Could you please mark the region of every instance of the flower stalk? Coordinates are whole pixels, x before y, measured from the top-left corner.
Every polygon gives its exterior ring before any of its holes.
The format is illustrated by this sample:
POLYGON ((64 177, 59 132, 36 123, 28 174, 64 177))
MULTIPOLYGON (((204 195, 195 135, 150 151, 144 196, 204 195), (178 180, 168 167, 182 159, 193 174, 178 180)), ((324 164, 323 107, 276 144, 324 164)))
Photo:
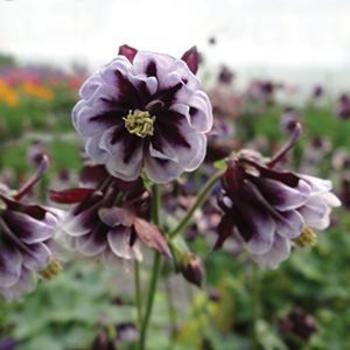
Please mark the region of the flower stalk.
MULTIPOLYGON (((145 316, 143 320, 141 331, 140 340, 140 345, 139 350, 146 350, 147 333, 152 312, 157 286, 157 284, 160 272, 161 262, 161 255, 157 250, 154 256, 152 272, 151 273, 151 278, 146 307, 145 316)), ((153 185, 152 192, 153 196, 152 215, 153 223, 158 226, 160 222, 160 206, 161 202, 160 189, 158 185, 153 185)))
POLYGON ((208 197, 218 180, 222 177, 225 172, 225 170, 220 170, 211 177, 203 188, 202 190, 197 197, 196 201, 195 202, 191 208, 180 222, 178 225, 169 235, 171 239, 175 238, 178 234, 182 232, 190 222, 196 210, 202 206, 208 197))

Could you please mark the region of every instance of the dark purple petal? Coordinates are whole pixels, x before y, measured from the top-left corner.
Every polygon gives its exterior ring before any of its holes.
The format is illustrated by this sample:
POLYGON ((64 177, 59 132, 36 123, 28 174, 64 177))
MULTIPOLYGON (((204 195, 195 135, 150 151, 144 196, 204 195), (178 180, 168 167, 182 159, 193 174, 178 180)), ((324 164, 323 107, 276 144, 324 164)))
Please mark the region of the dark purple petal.
POLYGON ((196 74, 198 70, 199 62, 199 54, 197 49, 196 46, 194 46, 185 52, 181 58, 187 65, 193 74, 196 74))
POLYGON ((251 181, 255 183, 261 193, 269 204, 278 210, 283 211, 294 209, 303 205, 307 200, 310 194, 311 190, 309 185, 304 181, 299 181, 298 186, 296 187, 290 187, 279 181, 274 180, 266 178, 257 178, 251 177, 251 181))
POLYGON ((251 253, 260 254, 268 250, 271 246, 273 242, 276 225, 268 210, 257 203, 255 198, 251 196, 240 201, 231 210, 235 223, 242 237, 247 243, 247 248, 251 253))
POLYGON ((218 249, 221 248, 224 243, 229 236, 233 234, 234 226, 234 222, 233 217, 228 214, 227 214, 222 217, 222 218, 218 227, 218 236, 219 236, 215 244, 214 249, 218 249))
POLYGON ((74 189, 70 189, 61 191, 49 190, 49 196, 52 201, 63 204, 72 204, 80 202, 84 200, 90 195, 94 192, 94 190, 90 188, 72 188, 74 189))
POLYGON ((154 134, 151 141, 155 148, 162 152, 162 145, 161 141, 164 137, 170 145, 174 147, 179 146, 186 148, 190 148, 190 145, 181 131, 182 124, 187 122, 183 115, 171 110, 166 110, 161 113, 157 118, 155 125, 154 134))
POLYGON ((137 54, 138 50, 125 44, 121 46, 120 45, 118 54, 121 55, 125 56, 128 60, 132 63, 136 54, 137 54))
POLYGON ((85 165, 82 169, 79 179, 82 186, 89 188, 95 188, 105 180, 109 175, 104 166, 102 165, 85 165))

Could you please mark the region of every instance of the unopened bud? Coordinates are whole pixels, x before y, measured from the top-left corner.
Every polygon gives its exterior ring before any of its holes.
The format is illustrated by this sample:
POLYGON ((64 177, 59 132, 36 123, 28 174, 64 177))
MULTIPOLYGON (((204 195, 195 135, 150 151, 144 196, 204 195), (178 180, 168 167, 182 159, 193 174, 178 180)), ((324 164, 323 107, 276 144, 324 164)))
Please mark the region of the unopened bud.
POLYGON ((199 287, 203 286, 202 285, 205 273, 204 268, 202 262, 199 257, 191 253, 187 253, 184 257, 182 262, 181 271, 186 280, 191 283, 199 287))

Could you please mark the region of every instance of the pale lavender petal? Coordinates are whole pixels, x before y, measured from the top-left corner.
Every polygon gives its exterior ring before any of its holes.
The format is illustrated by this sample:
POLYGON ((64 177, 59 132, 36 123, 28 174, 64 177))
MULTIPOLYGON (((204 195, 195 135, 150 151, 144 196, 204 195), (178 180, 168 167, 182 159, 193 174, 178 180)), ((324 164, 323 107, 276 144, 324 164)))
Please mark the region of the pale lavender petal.
POLYGON ((25 293, 26 293, 30 292, 34 290, 36 284, 35 281, 33 274, 30 270, 23 268, 20 278, 14 285, 8 288, 1 288, 1 284, 0 287, 0 295, 4 295, 2 296, 8 301, 19 298, 20 297, 25 293))
POLYGON ((131 259, 135 258, 135 254, 130 244, 131 230, 130 228, 120 226, 112 229, 108 232, 107 237, 109 246, 115 255, 121 258, 127 259, 131 259))
POLYGON ((276 223, 277 225, 276 232, 281 236, 291 239, 298 237, 302 231, 304 227, 305 223, 303 218, 298 211, 294 210, 283 212, 278 213, 278 218, 276 218, 276 223))
POLYGON ((261 255, 251 255, 252 259, 261 267, 273 268, 277 268, 280 263, 286 260, 289 256, 291 248, 291 244, 289 240, 283 237, 276 235, 272 246, 270 250, 265 253, 261 255))
POLYGON ((313 194, 321 193, 330 191, 332 188, 332 183, 330 180, 326 180, 312 176, 306 175, 299 175, 308 182, 311 187, 313 194))
POLYGON ((96 228, 90 233, 83 236, 81 236, 77 237, 76 244, 76 249, 83 254, 83 255, 92 257, 101 254, 105 249, 107 245, 107 240, 106 233, 96 228))
POLYGON ((184 170, 182 166, 176 162, 168 160, 163 160, 150 157, 152 156, 147 155, 145 159, 145 169, 148 177, 153 181, 157 183, 166 183, 171 181, 179 177, 184 170))
POLYGON ((102 80, 99 74, 97 73, 88 78, 83 84, 80 89, 79 93, 82 99, 89 100, 93 95, 101 84, 102 84, 102 80))
POLYGON ((35 244, 27 245, 28 251, 24 251, 22 252, 23 256, 23 265, 27 268, 31 270, 38 271, 46 267, 48 264, 51 257, 51 253, 50 251, 45 244, 41 243, 37 243, 35 244))
POLYGON ((331 210, 329 206, 323 201, 321 196, 315 195, 310 198, 305 205, 298 210, 303 217, 305 221, 306 225, 316 229, 322 230, 328 227, 330 223, 330 214, 331 210))

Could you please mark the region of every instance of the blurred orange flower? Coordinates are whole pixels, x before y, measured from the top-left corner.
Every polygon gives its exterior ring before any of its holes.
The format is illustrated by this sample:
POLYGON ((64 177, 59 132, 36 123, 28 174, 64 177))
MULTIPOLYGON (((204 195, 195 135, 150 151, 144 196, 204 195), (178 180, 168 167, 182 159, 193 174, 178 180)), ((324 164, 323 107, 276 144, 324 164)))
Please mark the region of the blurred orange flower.
POLYGON ((22 91, 26 94, 33 97, 48 101, 52 101, 54 97, 54 94, 52 90, 46 87, 27 81, 29 82, 24 82, 21 86, 22 91))
POLYGON ((15 89, 13 88, 3 80, 0 80, 0 104, 3 103, 10 107, 14 107, 18 105, 19 102, 18 95, 15 89))

